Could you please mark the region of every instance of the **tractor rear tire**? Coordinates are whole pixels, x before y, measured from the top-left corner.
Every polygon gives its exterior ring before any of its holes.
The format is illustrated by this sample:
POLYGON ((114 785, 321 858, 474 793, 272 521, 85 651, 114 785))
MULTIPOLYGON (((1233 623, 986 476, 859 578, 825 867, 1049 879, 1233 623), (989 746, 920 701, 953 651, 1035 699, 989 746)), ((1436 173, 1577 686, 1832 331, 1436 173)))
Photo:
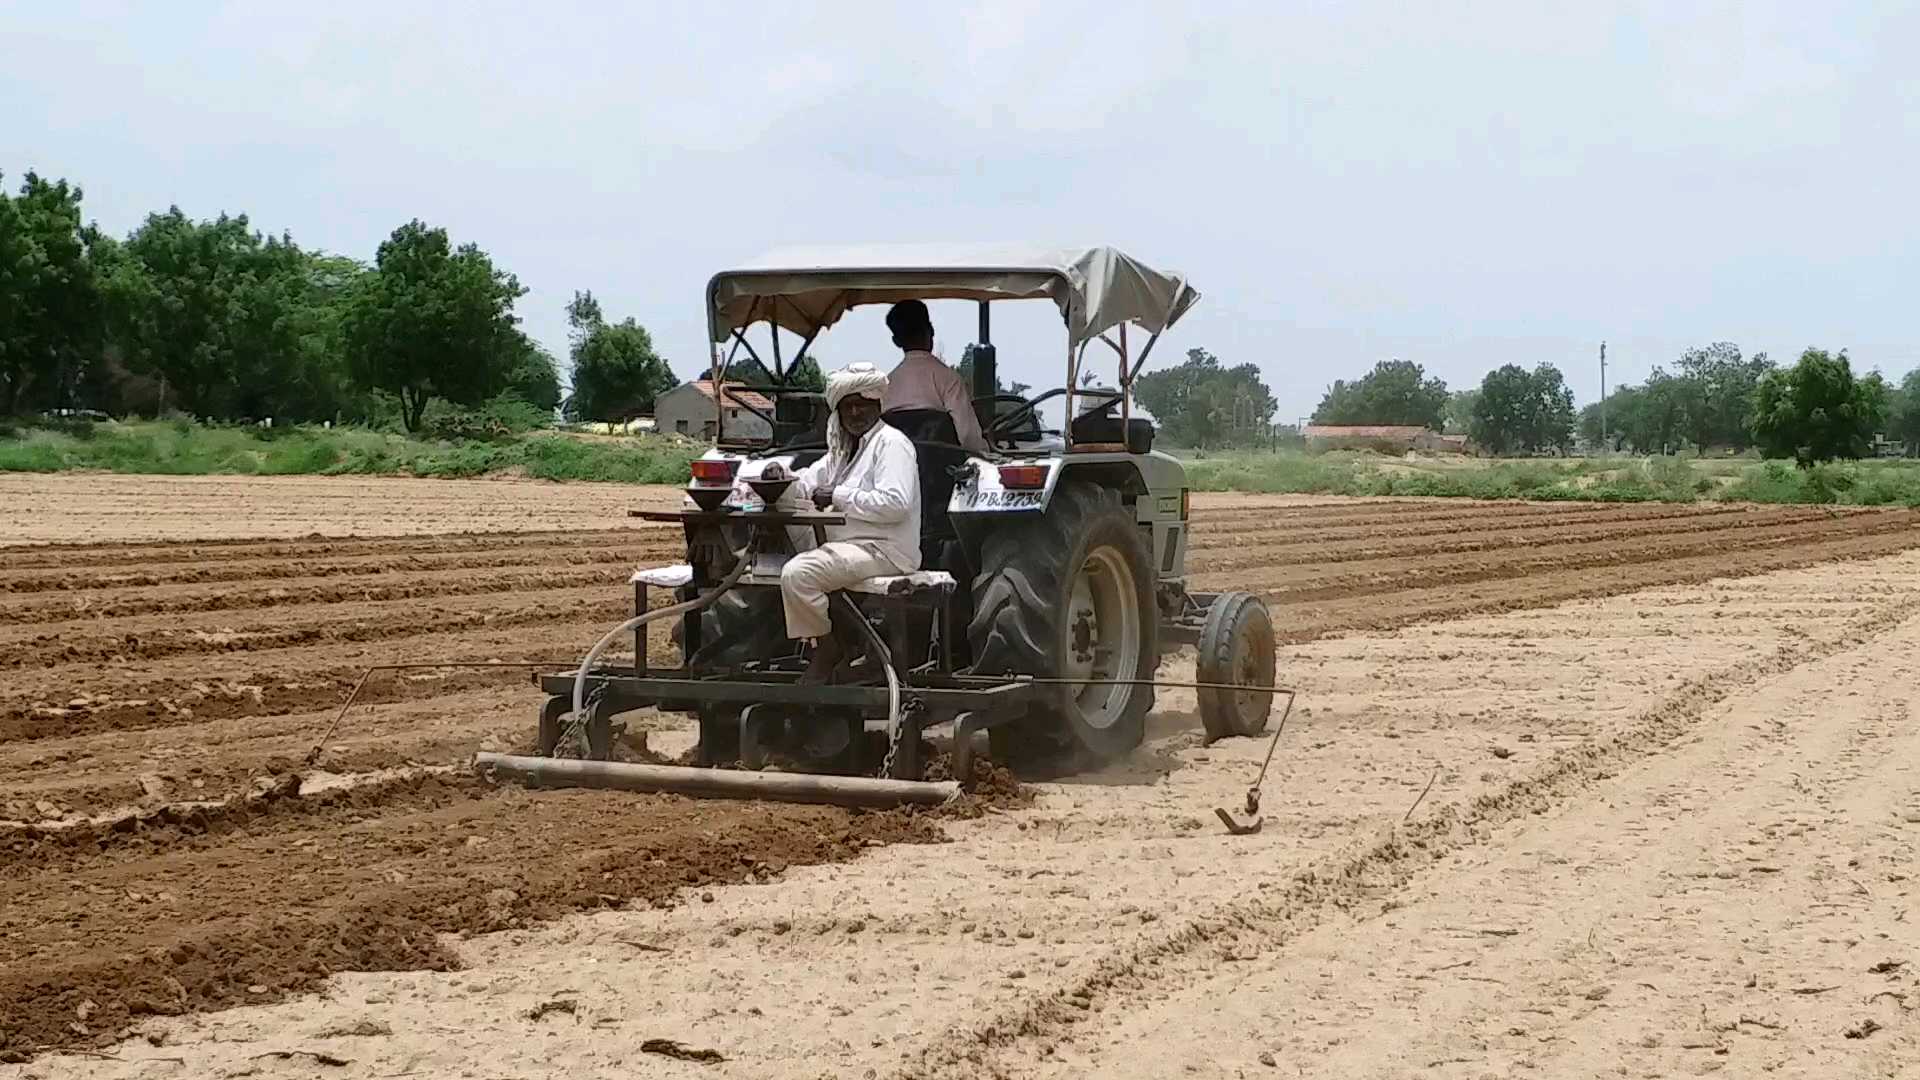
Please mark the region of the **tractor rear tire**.
POLYGON ((1152 562, 1134 513, 1122 503, 1117 491, 1081 481, 1062 480, 1044 513, 995 523, 986 533, 972 595, 974 614, 968 629, 975 674, 1090 679, 1095 685, 1044 686, 1028 716, 993 729, 994 754, 1011 764, 1031 766, 1075 750, 1100 761, 1124 756, 1140 744, 1155 694, 1152 685, 1099 685, 1098 680, 1152 680, 1158 663, 1158 626, 1152 562))
MULTIPOLYGON (((1245 592, 1229 592, 1216 597, 1206 616, 1197 648, 1197 681, 1271 688, 1276 674, 1275 635, 1267 607, 1261 598, 1245 592)), ((1223 738, 1257 736, 1266 729, 1274 696, 1272 691, 1197 690, 1199 710, 1208 744, 1223 738)))

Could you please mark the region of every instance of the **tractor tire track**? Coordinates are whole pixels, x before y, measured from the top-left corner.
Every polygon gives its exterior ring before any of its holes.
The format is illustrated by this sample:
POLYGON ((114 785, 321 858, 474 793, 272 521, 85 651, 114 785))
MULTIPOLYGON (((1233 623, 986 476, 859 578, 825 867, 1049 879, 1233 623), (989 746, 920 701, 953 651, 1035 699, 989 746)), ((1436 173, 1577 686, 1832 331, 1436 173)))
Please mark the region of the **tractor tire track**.
POLYGON ((1470 800, 1434 805, 1407 824, 1388 827, 1298 874, 1285 886, 1204 917, 1188 919, 1139 946, 1105 958, 1082 978, 1024 999, 979 1023, 961 1025, 934 1038, 913 1063, 895 1074, 902 1080, 1011 1075, 1019 1062, 1033 1062, 1100 1013, 1123 1010, 1129 1001, 1150 998, 1181 974, 1217 966, 1220 957, 1281 949, 1337 912, 1377 913, 1446 854, 1491 842, 1498 827, 1552 809, 1636 761, 1655 755, 1702 721, 1713 706, 1754 683, 1867 645, 1920 615, 1920 602, 1909 598, 1859 619, 1837 637, 1787 646, 1766 657, 1693 679, 1617 734, 1554 753, 1534 769, 1470 800))

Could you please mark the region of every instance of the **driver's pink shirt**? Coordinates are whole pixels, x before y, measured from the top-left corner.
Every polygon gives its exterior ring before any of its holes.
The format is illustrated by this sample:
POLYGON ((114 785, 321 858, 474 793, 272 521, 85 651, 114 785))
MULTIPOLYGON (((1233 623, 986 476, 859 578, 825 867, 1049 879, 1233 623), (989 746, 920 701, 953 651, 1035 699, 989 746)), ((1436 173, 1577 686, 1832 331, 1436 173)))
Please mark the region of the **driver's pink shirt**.
POLYGON ((976 453, 987 453, 989 448, 980 428, 972 403, 970 392, 961 376, 931 352, 916 350, 906 353, 901 363, 889 373, 883 404, 883 410, 906 409, 927 409, 944 410, 952 416, 961 446, 976 453))

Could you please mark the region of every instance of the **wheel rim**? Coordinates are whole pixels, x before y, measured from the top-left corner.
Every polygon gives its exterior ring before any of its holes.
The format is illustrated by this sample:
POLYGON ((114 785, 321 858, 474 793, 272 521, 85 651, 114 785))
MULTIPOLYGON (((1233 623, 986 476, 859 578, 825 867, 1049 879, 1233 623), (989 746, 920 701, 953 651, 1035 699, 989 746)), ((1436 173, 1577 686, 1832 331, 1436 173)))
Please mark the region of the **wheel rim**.
MULTIPOLYGON (((1235 643, 1233 663, 1231 669, 1234 673, 1233 681, 1243 686, 1255 686, 1270 685, 1272 681, 1271 660, 1272 642, 1255 639, 1266 635, 1242 634, 1235 643)), ((1272 695, 1270 691, 1243 691, 1233 691, 1233 702, 1240 723, 1244 726, 1265 715, 1271 706, 1272 695)))
MULTIPOLYGON (((1121 551, 1104 545, 1091 551, 1076 572, 1069 596, 1066 622, 1067 638, 1063 676, 1073 679, 1102 680, 1137 678, 1140 654, 1141 628, 1137 587, 1132 568, 1121 551)), ((1071 690, 1073 701, 1086 725, 1102 731, 1120 722, 1137 688, 1124 685, 1090 685, 1071 690)))

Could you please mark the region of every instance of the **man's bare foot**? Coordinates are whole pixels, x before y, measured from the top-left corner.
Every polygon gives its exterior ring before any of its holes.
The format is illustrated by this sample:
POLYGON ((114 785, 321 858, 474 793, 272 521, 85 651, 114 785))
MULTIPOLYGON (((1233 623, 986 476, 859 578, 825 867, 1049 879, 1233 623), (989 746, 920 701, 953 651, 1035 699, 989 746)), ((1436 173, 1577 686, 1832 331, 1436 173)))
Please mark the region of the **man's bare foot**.
POLYGON ((844 648, 831 633, 818 640, 808 666, 798 682, 802 686, 822 685, 827 684, 846 653, 844 648))

